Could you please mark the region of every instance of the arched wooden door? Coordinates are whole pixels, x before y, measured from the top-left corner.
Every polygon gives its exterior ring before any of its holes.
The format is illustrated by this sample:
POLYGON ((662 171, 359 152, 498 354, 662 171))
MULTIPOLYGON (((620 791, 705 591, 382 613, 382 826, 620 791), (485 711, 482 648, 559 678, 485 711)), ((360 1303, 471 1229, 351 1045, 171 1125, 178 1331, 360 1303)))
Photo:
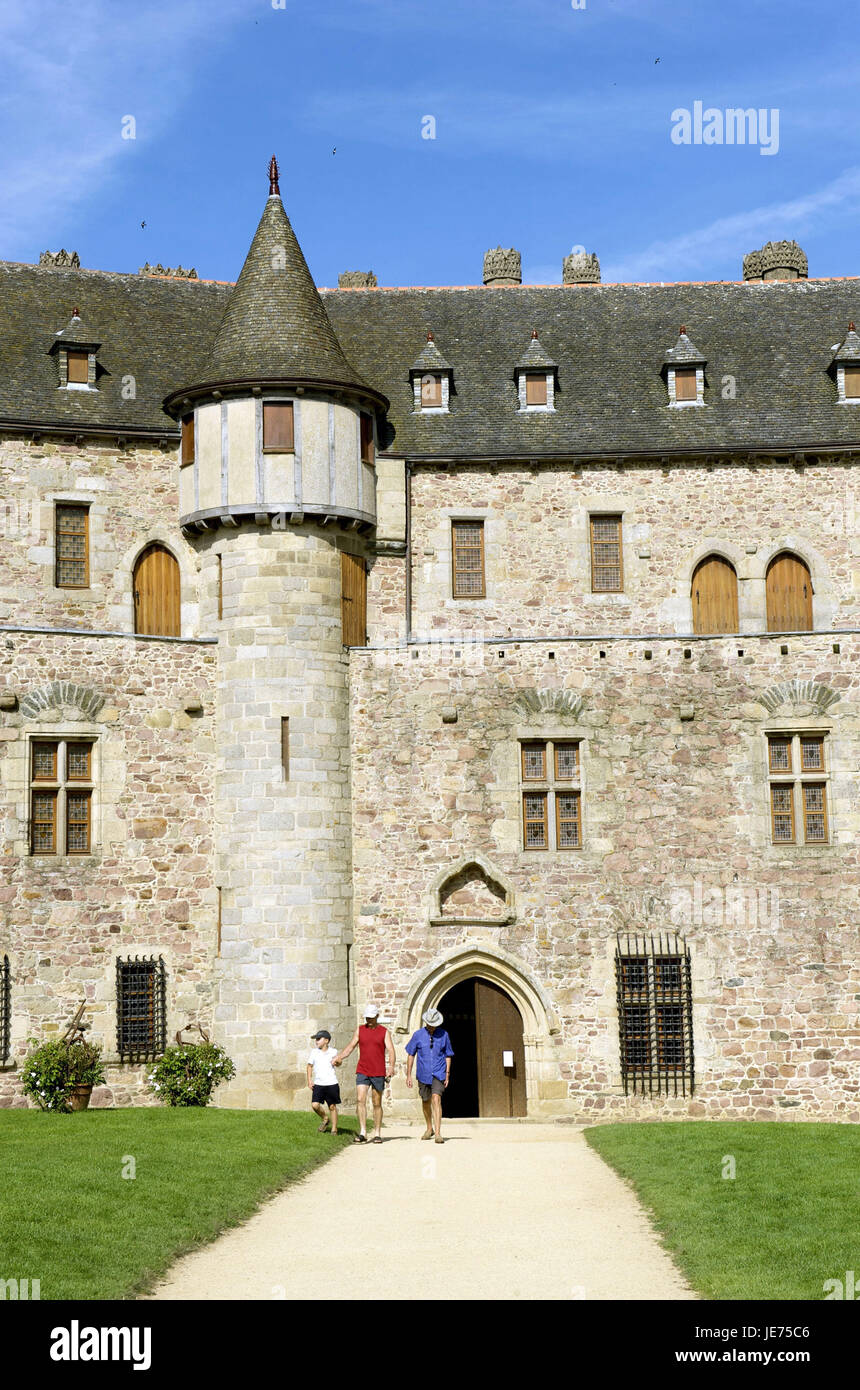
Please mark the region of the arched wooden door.
POLYGON ((523 1019, 513 999, 498 985, 479 977, 473 977, 456 984, 439 1003, 454 1052, 451 1083, 443 1101, 443 1112, 452 1117, 487 1116, 503 1117, 525 1116, 527 1112, 523 1019))
POLYGON ((181 636, 180 607, 180 574, 178 562, 166 547, 158 543, 147 547, 138 558, 133 575, 133 588, 135 631, 140 634, 174 636, 181 636))
POLYGON ((737 576, 733 566, 721 556, 711 555, 700 561, 694 572, 691 588, 693 631, 700 634, 738 632, 738 597, 737 576))
POLYGON ((798 556, 785 551, 773 559, 768 567, 766 585, 767 631, 773 632, 811 631, 813 627, 812 597, 813 589, 809 568, 798 556))

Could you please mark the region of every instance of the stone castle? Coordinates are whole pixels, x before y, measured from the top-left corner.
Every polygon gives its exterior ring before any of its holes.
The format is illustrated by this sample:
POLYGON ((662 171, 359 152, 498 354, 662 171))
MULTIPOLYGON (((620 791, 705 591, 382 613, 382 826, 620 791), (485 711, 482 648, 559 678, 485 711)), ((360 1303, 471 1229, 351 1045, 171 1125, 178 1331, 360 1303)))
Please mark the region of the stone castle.
MULTIPOLYGON (((399 1050, 429 1004, 442 1007, 457 1052, 448 1106, 454 1115, 860 1119, 857 934, 860 723, 855 473, 860 442, 860 294, 857 279, 809 279, 804 252, 787 241, 748 254, 741 282, 603 285, 596 255, 568 255, 560 286, 523 286, 518 252, 491 249, 479 287, 386 289, 370 273, 347 272, 336 290, 317 290, 284 210, 273 162, 268 201, 235 286, 148 264, 137 276, 81 269, 78 253, 46 253, 37 265, 1 263, 0 448, 4 533, 0 578, 0 1104, 23 1104, 18 1077, 28 1038, 60 1035, 81 999, 109 1065, 94 1104, 149 1104, 148 1064, 182 1030, 199 1024, 234 1057, 238 1072, 217 1103, 257 1108, 306 1105, 304 1058, 318 1026, 345 1044, 366 1002, 376 1002, 399 1050)), ((394 1111, 412 1112, 401 1069, 391 1085, 394 1111)))

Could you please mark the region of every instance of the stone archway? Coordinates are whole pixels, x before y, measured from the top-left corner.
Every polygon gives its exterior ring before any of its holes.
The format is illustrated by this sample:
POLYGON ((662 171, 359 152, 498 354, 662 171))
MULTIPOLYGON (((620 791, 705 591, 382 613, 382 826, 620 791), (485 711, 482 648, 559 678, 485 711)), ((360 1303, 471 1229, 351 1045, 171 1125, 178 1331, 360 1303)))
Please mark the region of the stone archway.
POLYGON ((560 1032, 560 1024, 551 1001, 543 987, 524 963, 501 949, 474 945, 455 947, 439 956, 432 965, 413 980, 399 1011, 395 1031, 400 1039, 408 1038, 421 1024, 421 1016, 426 1009, 438 1007, 444 996, 456 986, 470 980, 485 981, 504 993, 512 1002, 522 1019, 527 1111, 528 1115, 564 1112, 563 1095, 567 1090, 560 1077, 551 1038, 560 1032))

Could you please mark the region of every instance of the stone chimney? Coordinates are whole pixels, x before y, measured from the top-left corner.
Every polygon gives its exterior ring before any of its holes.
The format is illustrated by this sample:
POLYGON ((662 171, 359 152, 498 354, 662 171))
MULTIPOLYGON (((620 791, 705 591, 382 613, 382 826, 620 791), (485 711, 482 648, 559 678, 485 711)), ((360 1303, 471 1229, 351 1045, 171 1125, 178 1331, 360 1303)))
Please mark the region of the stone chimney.
POLYGON ((486 251, 483 263, 483 284, 488 287, 514 286, 522 283, 521 257, 520 252, 512 248, 504 249, 499 246, 486 251))
POLYGON ((338 288, 352 288, 356 289, 375 288, 378 284, 377 278, 372 271, 347 271, 339 274, 338 279, 338 288))
POLYGON ((794 280, 808 277, 808 264, 806 255, 794 240, 769 242, 763 248, 748 253, 743 260, 743 280, 794 280))
POLYGON ((566 256, 563 261, 563 284, 597 284, 601 282, 601 274, 599 261, 595 253, 589 253, 582 250, 577 250, 566 256))

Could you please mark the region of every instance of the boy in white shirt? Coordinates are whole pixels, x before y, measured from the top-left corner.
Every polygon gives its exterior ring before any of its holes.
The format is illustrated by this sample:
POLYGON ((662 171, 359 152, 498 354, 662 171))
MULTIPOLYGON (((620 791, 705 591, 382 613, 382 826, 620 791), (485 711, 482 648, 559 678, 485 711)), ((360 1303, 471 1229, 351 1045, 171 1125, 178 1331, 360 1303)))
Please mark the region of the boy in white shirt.
POLYGON ((335 1052, 330 1051, 331 1035, 327 1030, 321 1030, 314 1035, 315 1047, 309 1055, 307 1065, 307 1084, 312 1090, 312 1108, 322 1121, 318 1128, 319 1132, 338 1133, 338 1106, 341 1102, 340 1089, 333 1066, 341 1064, 336 1060, 335 1052), (329 1108, 329 1117, 325 1116, 325 1103, 329 1108), (329 1132, 329 1121, 332 1125, 329 1132))

